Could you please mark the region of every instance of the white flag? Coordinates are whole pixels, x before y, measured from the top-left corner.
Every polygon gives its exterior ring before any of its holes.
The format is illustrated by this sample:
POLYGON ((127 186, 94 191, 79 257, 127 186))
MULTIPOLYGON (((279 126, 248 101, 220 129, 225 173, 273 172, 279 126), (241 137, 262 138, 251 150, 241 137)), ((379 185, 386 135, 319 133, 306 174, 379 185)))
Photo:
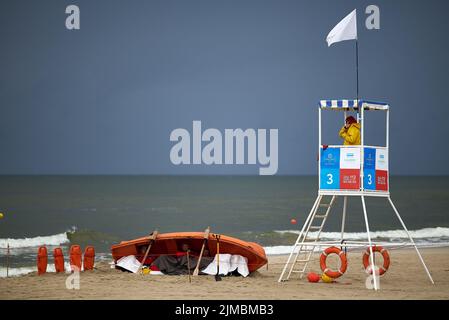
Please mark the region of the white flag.
POLYGON ((329 47, 334 43, 347 40, 357 40, 357 16, 356 9, 355 9, 342 20, 331 30, 326 39, 329 47))

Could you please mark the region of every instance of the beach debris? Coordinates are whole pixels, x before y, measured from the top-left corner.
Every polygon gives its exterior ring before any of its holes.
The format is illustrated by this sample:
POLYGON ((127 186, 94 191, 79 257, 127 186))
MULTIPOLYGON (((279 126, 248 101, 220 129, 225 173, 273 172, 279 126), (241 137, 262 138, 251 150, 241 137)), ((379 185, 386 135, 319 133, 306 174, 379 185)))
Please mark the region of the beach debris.
POLYGON ((82 254, 81 247, 78 245, 72 245, 70 248, 70 264, 71 270, 72 272, 81 270, 82 260, 82 254))
POLYGON ((193 273, 193 276, 198 276, 199 272, 199 268, 204 251, 206 245, 208 240, 210 231, 210 227, 207 227, 204 233, 204 238, 202 246, 198 260, 197 264, 193 273))
POLYGON ((309 272, 311 273, 308 273, 307 278, 309 282, 315 283, 319 282, 320 278, 321 277, 317 274, 313 272, 309 272))
POLYGON ((42 274, 46 273, 47 269, 48 260, 47 249, 45 246, 42 246, 38 248, 37 263, 38 275, 42 275, 42 274))
POLYGON ((93 270, 94 268, 95 254, 95 250, 93 246, 87 246, 85 249, 84 253, 84 257, 83 262, 84 271, 89 270, 93 270))
POLYGON ((58 247, 53 250, 53 254, 55 269, 56 273, 64 272, 65 270, 64 262, 64 258, 62 249, 58 247))

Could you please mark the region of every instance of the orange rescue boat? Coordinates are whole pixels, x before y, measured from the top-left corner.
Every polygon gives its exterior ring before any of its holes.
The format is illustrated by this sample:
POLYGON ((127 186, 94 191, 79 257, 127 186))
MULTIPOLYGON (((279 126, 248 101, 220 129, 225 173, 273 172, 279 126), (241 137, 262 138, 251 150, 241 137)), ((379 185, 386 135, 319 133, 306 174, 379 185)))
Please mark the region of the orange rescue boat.
MULTIPOLYGON (((161 255, 175 255, 183 250, 182 247, 186 243, 189 247, 190 251, 200 253, 203 244, 204 236, 204 232, 178 232, 174 233, 168 233, 158 234, 156 240, 153 242, 148 256, 153 259, 161 255)), ((224 235, 220 235, 220 254, 231 254, 245 256, 248 260, 248 268, 251 273, 265 265, 267 262, 265 251, 259 244, 252 242, 247 242, 239 239, 224 235)), ((148 237, 144 237, 133 240, 123 241, 118 244, 111 247, 112 255, 114 262, 125 256, 133 255, 140 260, 143 258, 142 249, 149 245, 150 241, 148 237)), ((205 249, 209 251, 209 256, 214 257, 217 249, 217 243, 215 234, 210 233, 206 245, 205 249)))

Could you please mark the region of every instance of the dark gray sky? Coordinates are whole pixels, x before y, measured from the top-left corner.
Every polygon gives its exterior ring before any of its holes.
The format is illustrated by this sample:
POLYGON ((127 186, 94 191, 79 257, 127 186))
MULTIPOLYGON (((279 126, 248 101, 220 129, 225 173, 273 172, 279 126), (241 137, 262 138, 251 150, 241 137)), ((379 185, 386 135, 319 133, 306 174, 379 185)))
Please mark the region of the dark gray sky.
MULTIPOLYGON (((192 130, 192 120, 201 120, 204 128, 267 128, 279 128, 279 174, 316 174, 317 116, 317 101, 324 98, 355 98, 354 41, 343 42, 328 48, 324 38, 334 25, 356 7, 359 12, 360 91, 363 98, 390 102, 391 106, 391 131, 390 170, 392 174, 449 174, 448 158, 449 116, 448 99, 449 1, 366 1, 232 0, 86 1, 28 1, 9 0, 0 2, 0 174, 258 174, 258 166, 175 166, 169 161, 170 132, 177 127, 192 130), (379 5, 381 13, 381 30, 369 31, 364 27, 365 7, 370 4, 379 5), (70 31, 65 28, 65 7, 70 4, 78 4, 81 11, 81 31, 70 31)), ((377 113, 367 125, 368 142, 382 140, 381 117, 377 113)), ((336 135, 337 125, 328 128, 329 143, 331 135, 336 135)), ((335 121, 342 117, 328 116, 335 121)))

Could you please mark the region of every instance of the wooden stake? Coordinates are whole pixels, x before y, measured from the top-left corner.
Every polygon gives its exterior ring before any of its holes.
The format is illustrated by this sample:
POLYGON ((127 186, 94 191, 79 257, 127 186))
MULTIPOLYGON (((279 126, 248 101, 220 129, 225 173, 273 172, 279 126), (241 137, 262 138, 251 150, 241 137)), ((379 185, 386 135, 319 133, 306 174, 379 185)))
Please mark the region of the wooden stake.
POLYGON ((193 273, 193 276, 198 276, 199 272, 200 263, 202 258, 206 243, 207 243, 209 236, 210 231, 210 227, 206 227, 208 228, 205 230, 203 238, 204 238, 202 247, 200 252, 200 256, 199 256, 197 264, 193 273))
POLYGON ((156 229, 149 237, 149 244, 142 261, 141 262, 139 269, 140 273, 143 274, 143 270, 142 267, 148 255, 150 250, 153 243, 156 239, 158 234, 158 232, 156 229))
POLYGON ((220 281, 222 280, 220 275, 219 274, 219 262, 220 258, 219 253, 219 245, 220 235, 216 235, 217 249, 217 255, 216 253, 217 259, 217 274, 215 276, 215 281, 220 281))
POLYGON ((189 254, 190 250, 187 250, 187 259, 188 269, 188 273, 189 283, 191 283, 191 279, 190 268, 190 261, 189 254))

